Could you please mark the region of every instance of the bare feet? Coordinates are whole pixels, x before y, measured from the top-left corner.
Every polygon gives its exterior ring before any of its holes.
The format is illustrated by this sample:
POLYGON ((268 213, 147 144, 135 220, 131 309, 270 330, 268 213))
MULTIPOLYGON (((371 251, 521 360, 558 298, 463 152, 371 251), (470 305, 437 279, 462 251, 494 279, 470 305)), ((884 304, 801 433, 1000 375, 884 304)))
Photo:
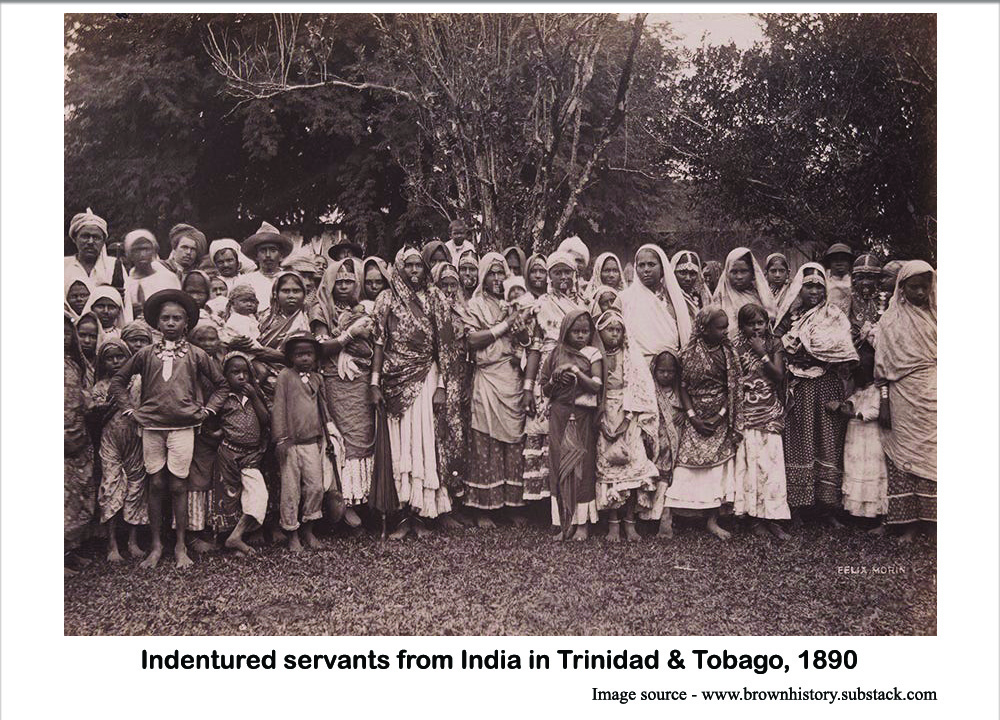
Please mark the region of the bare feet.
POLYGON ((129 537, 128 545, 128 549, 129 553, 132 557, 137 559, 145 556, 144 552, 138 544, 137 539, 129 537))
POLYGON ((446 514, 439 519, 440 524, 443 529, 450 531, 461 530, 464 526, 450 514, 446 514))
POLYGON ((476 523, 477 527, 484 530, 495 529, 496 526, 492 519, 484 512, 481 512, 477 514, 476 523))
POLYGON ((314 534, 312 528, 312 523, 304 524, 301 532, 304 545, 310 549, 315 550, 323 549, 323 544, 314 534))
POLYGON ((771 534, 762 522, 758 521, 754 521, 751 530, 753 534, 757 537, 767 539, 771 539, 771 534))
POLYGON ((917 530, 917 523, 909 523, 906 527, 902 534, 898 538, 900 543, 907 544, 912 543, 915 538, 917 530))
POLYGON ((866 534, 873 536, 884 536, 886 533, 886 529, 884 524, 880 523, 880 524, 868 530, 866 534))
POLYGON ((245 543, 241 537, 230 536, 225 542, 225 547, 235 550, 244 555, 251 555, 256 552, 254 548, 245 543))
POLYGON ((637 542, 641 540, 641 536, 638 534, 634 520, 624 520, 625 526, 624 525, 625 534, 625 539, 630 542, 637 542))
POLYGON ((609 542, 620 542, 620 522, 617 520, 608 520, 608 532, 605 539, 609 542))
POLYGON ((78 571, 64 565, 64 578, 69 577, 76 576, 78 573, 78 571))
POLYGON ((410 528, 410 522, 408 518, 404 518, 397 526, 395 530, 388 536, 390 540, 402 540, 409 534, 410 528))
POLYGON ((472 526, 475 524, 473 519, 463 510, 461 508, 453 511, 450 515, 452 517, 459 523, 464 526, 472 526))
POLYGON ((292 531, 288 534, 288 548, 290 552, 297 553, 303 552, 303 547, 300 540, 298 530, 292 531))
POLYGON ((271 545, 281 544, 286 542, 286 534, 277 526, 271 526, 268 531, 270 538, 271 545))
POLYGON ((585 541, 589 539, 589 532, 587 524, 584 524, 575 526, 576 530, 573 539, 580 542, 585 541))
POLYGON ((529 522, 527 517, 521 510, 515 510, 510 513, 510 517, 513 527, 522 528, 527 526, 529 522))
POLYGON ((354 528, 360 527, 362 523, 361 519, 357 513, 353 508, 349 507, 345 510, 343 518, 345 522, 349 527, 354 528))
POLYGON ((674 537, 672 521, 672 516, 669 510, 665 510, 660 519, 658 531, 656 537, 664 539, 671 539, 674 537))
POLYGON ((194 563, 187 553, 187 549, 184 545, 175 546, 175 557, 176 567, 179 569, 190 567, 194 565, 194 563))
POLYGON ((152 569, 156 567, 161 557, 163 549, 162 546, 154 545, 144 560, 140 563, 140 567, 146 569, 152 569))
POLYGON ((721 540, 726 541, 731 540, 731 533, 725 530, 718 525, 717 518, 715 515, 711 515, 706 523, 706 527, 709 532, 721 540))
POLYGON ((107 558, 108 562, 116 564, 123 562, 124 558, 120 553, 117 544, 110 546, 107 558))
POLYGON ((791 535, 784 530, 776 521, 767 521, 766 526, 767 530, 777 539, 781 541, 785 541, 791 538, 791 535))
POLYGON ((826 515, 826 521, 830 527, 834 529, 839 530, 844 528, 844 526, 834 514, 826 515))
POLYGON ((202 554, 213 552, 218 548, 213 544, 195 536, 190 543, 190 548, 195 552, 202 554))
POLYGON ((412 526, 415 534, 418 539, 423 539, 432 535, 432 531, 426 526, 424 522, 418 519, 415 519, 412 526))

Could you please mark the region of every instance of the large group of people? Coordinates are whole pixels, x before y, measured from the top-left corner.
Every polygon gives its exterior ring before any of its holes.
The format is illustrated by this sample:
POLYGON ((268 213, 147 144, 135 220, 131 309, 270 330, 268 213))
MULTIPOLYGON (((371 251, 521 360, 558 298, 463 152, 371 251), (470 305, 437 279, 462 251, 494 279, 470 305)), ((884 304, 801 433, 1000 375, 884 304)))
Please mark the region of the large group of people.
POLYGON ((580 237, 567 238, 547 257, 520 248, 483 252, 465 221, 452 222, 449 240, 403 245, 390 263, 347 241, 322 254, 295 244, 268 222, 246 240, 213 240, 188 223, 170 229, 170 256, 161 260, 153 232, 133 229, 110 254, 107 222, 89 210, 74 216, 68 230, 77 252, 65 260, 64 345, 64 520, 67 574, 87 562, 76 550, 87 537, 107 538, 109 561, 122 561, 121 540, 145 568, 157 565, 172 528, 177 566, 192 564, 191 554, 220 550, 251 554, 257 533, 296 551, 319 546, 317 521, 375 528, 394 540, 472 525, 488 529, 500 520, 520 526, 544 514, 558 539, 586 540, 600 527, 608 541, 672 536, 675 516, 698 516, 708 532, 726 541, 737 527, 780 541, 806 519, 840 526, 845 519, 873 533, 894 529, 904 541, 936 521, 936 274, 921 260, 883 262, 839 243, 795 270, 780 252, 760 262, 746 246, 705 264, 692 248, 669 255, 656 245, 643 245, 628 259, 607 251, 594 258, 580 237))

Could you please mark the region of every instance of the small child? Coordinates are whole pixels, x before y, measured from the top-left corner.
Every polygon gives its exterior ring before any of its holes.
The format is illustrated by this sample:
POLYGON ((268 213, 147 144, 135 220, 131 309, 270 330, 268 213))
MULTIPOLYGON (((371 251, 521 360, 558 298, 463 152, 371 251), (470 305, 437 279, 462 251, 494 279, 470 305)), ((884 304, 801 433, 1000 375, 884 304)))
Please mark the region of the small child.
MULTIPOLYGON (((888 509, 888 476, 878 422, 880 402, 880 391, 874 382, 874 356, 862 356, 861 361, 854 374, 856 390, 844 403, 838 404, 833 400, 828 408, 849 417, 844 452, 843 501, 844 509, 853 517, 874 518, 884 515, 888 509)), ((884 526, 880 523, 871 530, 875 535, 884 532, 884 526)))
POLYGON ((218 327, 214 322, 205 319, 199 321, 195 327, 189 334, 188 338, 191 343, 201 348, 215 361, 221 363, 224 358, 224 354, 218 327))
POLYGON ((201 349, 188 343, 184 335, 196 324, 199 311, 189 295, 177 289, 164 289, 153 294, 144 302, 143 317, 158 329, 163 339, 141 349, 130 358, 114 376, 109 391, 126 415, 133 417, 142 430, 142 443, 145 468, 149 478, 149 518, 152 535, 152 548, 140 567, 151 568, 156 566, 163 552, 161 532, 164 491, 170 491, 176 527, 175 559, 179 569, 192 565, 185 543, 188 520, 187 484, 194 448, 195 431, 210 414, 218 411, 227 393, 225 381, 218 368, 201 349), (128 390, 133 375, 141 375, 140 403, 136 406, 131 401, 128 390), (216 390, 203 406, 196 400, 202 396, 199 382, 203 379, 216 390))
POLYGON ((210 298, 206 304, 206 308, 214 315, 224 320, 227 312, 229 290, 225 281, 220 275, 211 277, 210 298))
POLYGON ((281 468, 280 522, 289 539, 289 550, 301 553, 303 542, 308 548, 318 549, 322 546, 313 533, 312 522, 321 518, 324 493, 323 462, 323 447, 325 432, 323 409, 325 398, 322 376, 316 371, 321 350, 319 342, 308 331, 298 331, 288 336, 281 348, 290 367, 281 370, 277 378, 271 419, 272 431, 281 468))
MULTIPOLYGON (((99 412, 101 425, 99 451, 102 475, 97 497, 101 523, 108 525, 108 562, 117 563, 123 560, 117 540, 117 523, 120 517, 129 526, 128 549, 133 557, 140 558, 144 555, 139 546, 137 538, 137 527, 148 524, 148 513, 145 469, 143 463, 142 445, 135 420, 118 412, 109 391, 112 376, 118 372, 132 354, 125 342, 118 338, 109 338, 103 342, 97 353, 97 379, 93 391, 94 408, 99 412)), ((139 402, 141 385, 136 378, 129 387, 129 394, 133 407, 139 402)))
POLYGON ((211 526, 217 532, 233 530, 225 542, 226 546, 244 555, 254 553, 253 549, 243 541, 243 534, 263 525, 269 496, 260 466, 267 441, 266 429, 268 417, 262 394, 253 375, 251 358, 246 354, 234 351, 225 356, 223 372, 230 390, 219 413, 222 439, 218 452, 211 494, 211 526))
POLYGON ((619 292, 613 288, 601 285, 597 287, 594 292, 594 296, 590 308, 591 314, 595 319, 605 312, 613 308, 617 308, 620 312, 622 308, 619 292))
POLYGON ((253 349, 263 349, 259 342, 260 332, 257 314, 259 301, 253 288, 247 285, 238 285, 230 291, 228 298, 228 315, 221 336, 222 341, 228 344, 233 339, 241 336, 251 339, 253 349))
POLYGON ((665 506, 666 491, 670 486, 679 443, 679 431, 685 417, 677 393, 680 363, 678 354, 672 350, 665 350, 655 356, 651 368, 654 381, 658 416, 657 441, 653 460, 658 472, 658 480, 655 493, 648 507, 640 510, 640 519, 659 521, 657 537, 669 539, 673 537, 672 516, 670 508, 665 506))
POLYGON ((602 353, 594 344, 600 342, 591 317, 586 310, 577 309, 567 313, 561 321, 558 344, 542 365, 540 376, 541 391, 551 399, 549 411, 549 487, 551 495, 553 522, 561 527, 560 539, 588 540, 588 524, 597 521, 596 488, 597 410, 604 383, 604 365, 602 353))
POLYGON ((606 376, 603 411, 600 416, 600 431, 597 438, 597 474, 596 501, 598 511, 607 510, 609 514, 607 541, 620 541, 620 519, 624 512, 625 539, 634 542, 640 539, 635 526, 636 507, 641 496, 645 506, 651 505, 650 498, 655 495, 659 470, 648 457, 647 446, 653 451, 656 441, 658 416, 652 377, 646 364, 628 343, 624 319, 619 309, 612 309, 601 314, 596 324, 604 349, 604 367, 606 376))

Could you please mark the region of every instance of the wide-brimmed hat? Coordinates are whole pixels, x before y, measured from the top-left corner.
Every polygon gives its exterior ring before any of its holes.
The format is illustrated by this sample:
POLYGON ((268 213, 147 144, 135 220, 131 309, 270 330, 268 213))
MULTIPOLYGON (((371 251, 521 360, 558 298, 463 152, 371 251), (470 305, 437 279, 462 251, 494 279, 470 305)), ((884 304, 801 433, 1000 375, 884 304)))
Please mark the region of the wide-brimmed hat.
POLYGON ((364 248, 358 243, 348 241, 344 241, 331 246, 327 252, 328 256, 332 259, 336 259, 337 250, 346 249, 353 253, 353 257, 354 257, 360 260, 364 258, 364 248))
POLYGON ((199 319, 199 310, 192 297, 180 289, 164 289, 153 294, 145 300, 143 307, 143 317, 147 324, 153 327, 157 325, 162 306, 170 301, 180 304, 185 309, 187 316, 187 331, 193 330, 199 319))
POLYGON ((255 259, 257 250, 260 245, 269 243, 277 245, 283 258, 289 255, 293 249, 293 244, 291 240, 283 235, 272 225, 263 221, 258 231, 244 240, 241 246, 242 252, 251 259, 255 259))
POLYGON ((282 342, 281 351, 285 358, 290 361, 290 351, 296 343, 307 342, 313 345, 317 355, 318 360, 321 352, 321 344, 311 332, 303 330, 291 334, 282 342))
POLYGON ((841 254, 845 254, 853 259, 854 255, 849 246, 843 243, 834 243, 824 252, 824 259, 827 259, 834 255, 841 254))

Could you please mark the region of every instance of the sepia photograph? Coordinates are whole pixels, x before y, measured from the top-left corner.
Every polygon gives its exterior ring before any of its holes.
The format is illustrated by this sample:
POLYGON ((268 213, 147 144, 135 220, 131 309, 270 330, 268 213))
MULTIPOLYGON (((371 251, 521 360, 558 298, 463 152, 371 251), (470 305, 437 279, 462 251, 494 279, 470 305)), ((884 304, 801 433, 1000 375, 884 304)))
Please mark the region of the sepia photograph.
POLYGON ((521 13, 65 13, 63 38, 64 210, 64 636, 937 636, 937 406, 938 17, 930 13, 521 13))

